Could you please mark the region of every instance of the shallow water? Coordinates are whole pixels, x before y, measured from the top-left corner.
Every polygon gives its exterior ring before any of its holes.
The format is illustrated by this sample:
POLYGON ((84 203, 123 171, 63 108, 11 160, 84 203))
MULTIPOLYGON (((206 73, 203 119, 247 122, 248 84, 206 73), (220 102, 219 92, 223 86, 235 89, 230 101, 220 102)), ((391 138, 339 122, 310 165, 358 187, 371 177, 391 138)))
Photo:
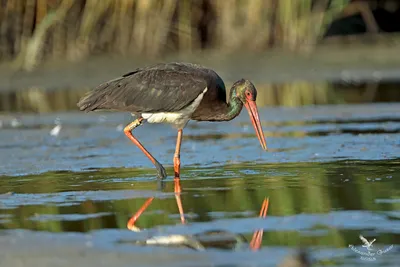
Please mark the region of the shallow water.
MULTIPOLYGON (((397 266, 400 241, 400 186, 400 104, 377 105, 329 106, 294 108, 260 108, 260 115, 270 152, 262 152, 246 111, 229 123, 204 123, 190 122, 184 132, 181 155, 182 173, 182 198, 187 224, 181 225, 173 191, 173 178, 169 175, 160 191, 155 170, 147 159, 122 133, 123 126, 131 121, 130 114, 114 113, 66 113, 42 115, 25 114, 1 116, 0 143, 0 232, 0 254, 7 255, 11 265, 13 255, 25 255, 27 263, 32 262, 26 251, 35 255, 33 263, 42 264, 39 259, 51 260, 48 253, 40 259, 37 244, 43 249, 51 250, 54 258, 82 264, 90 254, 102 263, 112 258, 114 266, 132 266, 132 260, 143 266, 200 266, 225 266, 261 266, 276 265, 300 246, 308 248, 311 256, 318 265, 346 266, 369 263, 347 246, 354 245, 360 251, 366 251, 359 237, 360 233, 369 240, 376 239, 374 246, 375 250, 393 247, 387 253, 375 257, 373 264, 380 266, 397 266), (253 231, 263 228, 264 233, 261 251, 255 252, 245 249, 237 251, 223 251, 212 249, 205 252, 199 252, 184 248, 137 247, 133 242, 155 234, 194 234, 217 229, 243 234, 247 240, 251 239, 253 231), (156 198, 137 223, 145 231, 136 233, 126 230, 127 219, 152 195, 156 198), (264 197, 269 197, 270 203, 267 219, 256 218, 264 197), (50 132, 57 117, 63 127, 58 135, 51 137, 50 132), (85 255, 72 256, 77 250, 85 255)), ((133 132, 166 168, 171 176, 176 131, 168 126, 146 124, 133 132)))

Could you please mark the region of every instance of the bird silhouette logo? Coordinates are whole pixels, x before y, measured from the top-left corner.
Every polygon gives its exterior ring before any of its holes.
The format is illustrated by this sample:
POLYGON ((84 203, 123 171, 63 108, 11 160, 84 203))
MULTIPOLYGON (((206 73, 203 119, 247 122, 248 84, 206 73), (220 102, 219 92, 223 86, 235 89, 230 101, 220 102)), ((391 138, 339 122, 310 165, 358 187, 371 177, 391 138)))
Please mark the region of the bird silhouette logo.
POLYGON ((365 238, 361 235, 359 235, 359 237, 364 244, 362 247, 364 247, 369 251, 373 250, 372 249, 373 244, 372 246, 372 244, 377 240, 375 239, 374 239, 371 241, 370 242, 365 238))

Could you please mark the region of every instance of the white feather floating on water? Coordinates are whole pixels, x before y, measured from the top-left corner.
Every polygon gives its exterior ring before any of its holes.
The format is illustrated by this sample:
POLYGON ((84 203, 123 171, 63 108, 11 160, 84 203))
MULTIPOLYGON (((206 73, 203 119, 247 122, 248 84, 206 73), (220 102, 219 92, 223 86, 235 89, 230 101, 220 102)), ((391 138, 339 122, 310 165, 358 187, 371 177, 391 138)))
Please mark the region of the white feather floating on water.
POLYGON ((13 118, 15 119, 12 119, 10 125, 11 123, 11 126, 15 128, 21 126, 22 124, 17 118, 13 118))
POLYGON ((55 121, 56 126, 50 131, 50 135, 53 136, 58 136, 62 128, 61 122, 59 118, 58 117, 55 121))
POLYGON ((62 127, 61 125, 57 125, 50 131, 50 135, 54 136, 58 136, 62 128, 62 127))

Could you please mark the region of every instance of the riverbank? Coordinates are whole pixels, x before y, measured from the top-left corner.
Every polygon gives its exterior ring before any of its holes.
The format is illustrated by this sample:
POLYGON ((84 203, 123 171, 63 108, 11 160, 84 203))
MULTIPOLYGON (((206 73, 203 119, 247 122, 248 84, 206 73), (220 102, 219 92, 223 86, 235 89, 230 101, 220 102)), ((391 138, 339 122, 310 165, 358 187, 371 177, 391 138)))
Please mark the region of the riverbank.
POLYGON ((119 76, 136 68, 162 61, 188 61, 203 64, 216 70, 224 79, 228 86, 237 79, 244 77, 252 80, 256 83, 278 83, 298 81, 308 81, 312 82, 331 81, 357 82, 362 81, 399 80, 400 74, 400 57, 398 45, 388 46, 360 46, 350 48, 326 46, 319 47, 314 52, 306 53, 292 53, 276 50, 271 52, 220 56, 217 51, 199 53, 174 55, 156 59, 115 56, 104 56, 92 57, 82 62, 48 62, 31 72, 15 71, 10 63, 4 63, 0 65, 0 91, 12 91, 36 87, 49 90, 83 87, 92 87, 106 80, 119 76))

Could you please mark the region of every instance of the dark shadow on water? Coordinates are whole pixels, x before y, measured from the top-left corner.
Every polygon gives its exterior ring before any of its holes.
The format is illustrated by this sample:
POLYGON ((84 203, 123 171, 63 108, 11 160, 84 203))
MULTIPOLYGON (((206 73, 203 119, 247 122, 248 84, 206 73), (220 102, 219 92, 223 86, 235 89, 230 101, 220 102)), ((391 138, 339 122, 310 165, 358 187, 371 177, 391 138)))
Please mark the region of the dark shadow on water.
POLYGON ((298 125, 299 126, 316 125, 333 124, 338 125, 355 124, 372 123, 370 124, 391 123, 396 123, 400 122, 399 114, 394 114, 390 117, 370 118, 366 117, 362 118, 347 118, 339 119, 341 118, 325 119, 315 119, 309 120, 305 118, 301 121, 295 121, 273 122, 266 122, 262 125, 271 126, 294 126, 298 125))
MULTIPOLYGON (((340 129, 340 128, 329 130, 324 131, 320 130, 313 130, 295 131, 275 132, 268 135, 276 137, 286 137, 299 135, 310 136, 324 136, 335 135, 348 134, 352 135, 369 134, 395 134, 400 133, 400 127, 393 129, 356 129, 358 128, 350 129, 340 129)), ((204 134, 200 135, 186 135, 185 139, 189 140, 200 141, 228 139, 251 138, 252 140, 255 136, 255 134, 204 134)), ((279 150, 282 151, 287 151, 285 150, 279 150)), ((273 151, 278 151, 277 149, 273 151)))
POLYGON ((370 129, 372 130, 366 129, 365 130, 359 129, 339 129, 336 131, 322 131, 308 132, 307 135, 310 136, 325 136, 335 134, 349 134, 353 135, 368 134, 391 134, 400 133, 400 128, 396 129, 391 129, 393 130, 385 129, 370 129))

